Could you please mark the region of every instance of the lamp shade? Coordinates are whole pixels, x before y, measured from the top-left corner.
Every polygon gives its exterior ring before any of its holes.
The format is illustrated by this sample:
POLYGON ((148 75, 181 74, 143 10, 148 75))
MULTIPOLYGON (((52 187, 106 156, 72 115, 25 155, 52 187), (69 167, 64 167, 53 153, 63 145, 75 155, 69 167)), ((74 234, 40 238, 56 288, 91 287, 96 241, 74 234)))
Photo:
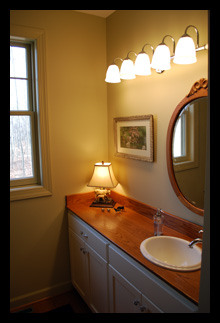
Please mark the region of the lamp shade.
POLYGON ((164 70, 168 70, 171 68, 170 63, 170 51, 168 46, 163 43, 162 43, 158 45, 154 53, 152 60, 151 67, 157 70, 163 71, 164 70))
POLYGON ((135 63, 135 74, 138 75, 151 75, 150 60, 148 54, 144 53, 145 52, 140 52, 137 57, 135 63))
POLYGON ((192 38, 186 34, 179 39, 176 47, 175 56, 173 62, 177 64, 191 64, 196 62, 197 61, 196 56, 195 46, 194 42, 192 38))
POLYGON ((88 185, 86 186, 92 187, 109 188, 113 188, 117 186, 118 182, 115 177, 113 171, 111 163, 107 163, 101 162, 103 163, 97 163, 94 165, 94 169, 92 177, 88 185))
POLYGON ((121 82, 119 73, 119 69, 117 65, 115 64, 113 64, 109 66, 107 70, 106 75, 105 82, 112 83, 119 83, 121 82))
POLYGON ((135 74, 135 70, 134 65, 131 59, 127 58, 122 62, 122 64, 120 70, 120 78, 123 79, 127 80, 136 78, 135 74))

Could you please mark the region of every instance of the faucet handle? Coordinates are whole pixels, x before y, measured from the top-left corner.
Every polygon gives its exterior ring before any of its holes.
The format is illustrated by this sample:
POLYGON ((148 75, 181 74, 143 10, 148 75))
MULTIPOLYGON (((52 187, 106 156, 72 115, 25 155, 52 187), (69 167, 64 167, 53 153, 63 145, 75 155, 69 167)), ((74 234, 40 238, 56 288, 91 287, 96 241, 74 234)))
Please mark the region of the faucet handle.
POLYGON ((197 232, 199 233, 203 233, 203 230, 202 229, 197 232))

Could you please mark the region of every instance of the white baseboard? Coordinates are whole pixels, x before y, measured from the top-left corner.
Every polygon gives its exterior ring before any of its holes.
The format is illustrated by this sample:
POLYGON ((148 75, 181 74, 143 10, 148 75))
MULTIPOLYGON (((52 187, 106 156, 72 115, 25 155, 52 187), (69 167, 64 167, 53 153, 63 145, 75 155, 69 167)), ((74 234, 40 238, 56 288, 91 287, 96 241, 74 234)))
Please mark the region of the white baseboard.
POLYGON ((41 299, 47 297, 51 297, 68 291, 71 290, 72 286, 71 281, 66 281, 68 282, 65 282, 52 286, 39 290, 13 298, 10 299, 10 308, 19 307, 17 306, 22 306, 29 303, 40 300, 41 299))

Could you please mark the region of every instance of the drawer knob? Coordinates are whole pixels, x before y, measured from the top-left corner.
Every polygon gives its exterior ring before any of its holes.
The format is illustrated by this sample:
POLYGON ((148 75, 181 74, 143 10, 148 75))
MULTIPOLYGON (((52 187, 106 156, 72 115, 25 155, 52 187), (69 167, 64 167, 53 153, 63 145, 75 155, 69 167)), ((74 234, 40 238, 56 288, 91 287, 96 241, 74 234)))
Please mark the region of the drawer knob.
POLYGON ((80 231, 80 235, 84 237, 84 238, 88 238, 88 235, 82 231, 80 231))
POLYGON ((138 300, 134 300, 133 304, 136 306, 140 304, 140 301, 138 300))
POLYGON ((80 251, 83 252, 84 255, 88 253, 88 252, 84 247, 80 247, 80 251))

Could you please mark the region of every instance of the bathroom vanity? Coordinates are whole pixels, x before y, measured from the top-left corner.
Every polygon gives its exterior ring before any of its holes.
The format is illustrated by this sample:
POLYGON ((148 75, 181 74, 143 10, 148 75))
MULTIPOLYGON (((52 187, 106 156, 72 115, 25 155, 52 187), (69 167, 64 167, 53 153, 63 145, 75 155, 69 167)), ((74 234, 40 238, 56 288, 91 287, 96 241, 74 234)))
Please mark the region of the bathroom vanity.
MULTIPOLYGON (((121 195, 113 191, 111 191, 112 198, 117 202, 116 207, 124 204, 125 210, 118 213, 112 208, 108 211, 100 208, 91 208, 90 205, 94 198, 94 192, 70 195, 66 197, 66 206, 68 217, 69 243, 70 250, 71 280, 73 285, 95 313, 175 313, 197 312, 198 306, 200 275, 200 270, 189 272, 183 272, 175 271, 158 266, 149 261, 141 254, 140 245, 143 240, 154 235, 153 216, 157 209, 121 195)), ((198 232, 202 227, 165 212, 165 220, 163 235, 178 237, 190 241, 198 236, 198 232)))

